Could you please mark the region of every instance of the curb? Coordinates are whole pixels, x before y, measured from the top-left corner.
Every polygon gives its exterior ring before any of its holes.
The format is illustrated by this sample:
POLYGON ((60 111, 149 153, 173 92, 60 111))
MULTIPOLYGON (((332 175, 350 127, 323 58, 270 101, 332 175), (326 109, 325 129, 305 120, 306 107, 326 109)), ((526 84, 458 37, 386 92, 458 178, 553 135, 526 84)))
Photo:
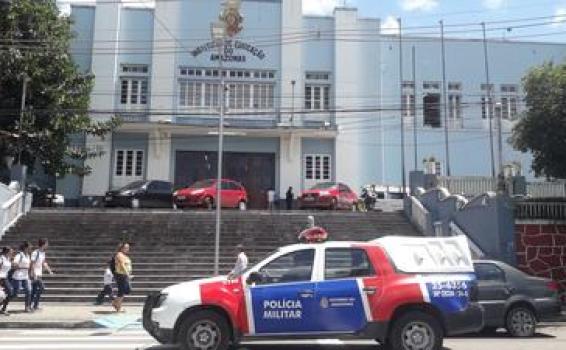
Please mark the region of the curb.
POLYGON ((28 322, 24 321, 6 322, 0 322, 0 329, 94 329, 105 328, 92 321, 84 321, 38 321, 28 322))

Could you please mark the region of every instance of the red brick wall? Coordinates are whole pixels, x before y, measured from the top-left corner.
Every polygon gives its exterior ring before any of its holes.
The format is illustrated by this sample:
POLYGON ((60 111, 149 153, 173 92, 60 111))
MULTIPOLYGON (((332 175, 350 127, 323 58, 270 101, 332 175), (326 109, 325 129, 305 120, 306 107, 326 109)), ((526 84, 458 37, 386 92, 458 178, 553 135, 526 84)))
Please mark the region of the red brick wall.
POLYGON ((560 283, 563 289, 566 289, 566 225, 548 224, 538 224, 522 223, 516 225, 516 246, 518 267, 522 270, 532 275, 551 278, 560 283))

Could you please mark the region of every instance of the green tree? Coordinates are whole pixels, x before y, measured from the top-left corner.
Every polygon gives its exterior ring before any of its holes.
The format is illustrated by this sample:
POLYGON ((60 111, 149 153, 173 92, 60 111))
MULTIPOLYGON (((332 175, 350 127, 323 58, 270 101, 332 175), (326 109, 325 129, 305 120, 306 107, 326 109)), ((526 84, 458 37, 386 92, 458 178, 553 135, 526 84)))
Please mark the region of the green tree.
POLYGON ((530 70, 523 80, 524 89, 526 94, 525 100, 527 109, 523 117, 514 128, 511 141, 515 148, 523 152, 531 152, 534 158, 532 168, 537 176, 544 176, 548 178, 566 178, 566 64, 556 65, 552 63, 546 63, 530 70))
POLYGON ((37 164, 41 164, 47 174, 62 176, 68 174, 84 175, 90 171, 81 160, 101 155, 83 148, 71 147, 71 135, 94 135, 102 137, 119 125, 116 118, 103 122, 94 122, 88 115, 89 97, 93 83, 93 77, 80 71, 70 55, 70 44, 73 37, 70 18, 61 16, 54 0, 19 0, 12 2, 11 6, 0 9, 0 149, 2 161, 8 156, 14 157, 14 163, 26 164, 31 168, 37 164), (26 109, 20 126, 20 108, 24 76, 29 80, 27 91, 26 109))

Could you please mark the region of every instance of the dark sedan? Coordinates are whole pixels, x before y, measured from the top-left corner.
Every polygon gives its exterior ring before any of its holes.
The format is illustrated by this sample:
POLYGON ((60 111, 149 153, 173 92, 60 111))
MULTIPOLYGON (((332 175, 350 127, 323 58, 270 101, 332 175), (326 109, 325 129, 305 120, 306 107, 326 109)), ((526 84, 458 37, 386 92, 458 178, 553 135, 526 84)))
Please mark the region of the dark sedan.
POLYGON ((117 190, 105 192, 104 205, 107 207, 119 207, 142 208, 171 208, 172 204, 172 185, 170 182, 162 181, 135 181, 117 190))
POLYGON ((530 276, 502 262, 488 260, 474 261, 475 270, 478 281, 478 295, 479 303, 484 307, 484 333, 494 332, 499 328, 504 327, 513 337, 530 337, 535 334, 537 322, 552 320, 560 314, 559 285, 550 279, 530 276))

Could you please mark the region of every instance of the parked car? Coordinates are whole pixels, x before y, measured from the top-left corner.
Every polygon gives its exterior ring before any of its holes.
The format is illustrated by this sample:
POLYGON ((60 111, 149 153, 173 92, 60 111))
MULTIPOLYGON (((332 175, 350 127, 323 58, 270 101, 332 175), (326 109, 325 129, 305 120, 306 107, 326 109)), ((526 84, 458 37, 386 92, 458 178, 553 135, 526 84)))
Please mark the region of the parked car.
POLYGON ((506 329, 509 334, 515 337, 530 337, 535 334, 537 322, 551 320, 560 314, 561 307, 559 297, 559 284, 549 279, 530 276, 505 263, 498 261, 483 260, 473 262, 478 282, 478 299, 484 310, 485 327, 483 331, 487 333, 493 332, 502 327, 506 329))
POLYGON ((300 209, 314 208, 315 209, 329 209, 333 210, 340 209, 355 210, 358 199, 357 195, 350 188, 350 187, 342 183, 328 182, 320 183, 314 186, 309 190, 304 191, 299 198, 299 205, 300 209))
POLYGON ((480 306, 473 300, 475 284, 472 261, 465 238, 409 238, 392 236, 369 242, 349 243, 345 242, 311 243, 283 247, 239 276, 209 278, 179 283, 147 297, 143 312, 143 326, 155 339, 164 344, 178 344, 182 350, 214 349, 221 350, 236 348, 241 341, 260 338, 264 341, 326 338, 375 340, 393 350, 421 349, 441 350, 444 336, 476 332, 483 326, 483 314, 480 306))
MULTIPOLYGON (((198 181, 189 187, 175 191, 173 195, 173 204, 175 208, 183 209, 189 207, 201 207, 211 209, 216 205, 217 181, 215 178, 206 180, 198 181)), ((246 190, 239 182, 227 179, 223 179, 221 185, 221 189, 222 207, 227 208, 237 208, 241 210, 246 210, 248 202, 248 195, 246 190)))
POLYGON ((149 180, 145 181, 135 181, 117 190, 109 191, 105 193, 104 204, 107 207, 119 207, 142 208, 171 208, 172 202, 172 183, 164 181, 149 180))

